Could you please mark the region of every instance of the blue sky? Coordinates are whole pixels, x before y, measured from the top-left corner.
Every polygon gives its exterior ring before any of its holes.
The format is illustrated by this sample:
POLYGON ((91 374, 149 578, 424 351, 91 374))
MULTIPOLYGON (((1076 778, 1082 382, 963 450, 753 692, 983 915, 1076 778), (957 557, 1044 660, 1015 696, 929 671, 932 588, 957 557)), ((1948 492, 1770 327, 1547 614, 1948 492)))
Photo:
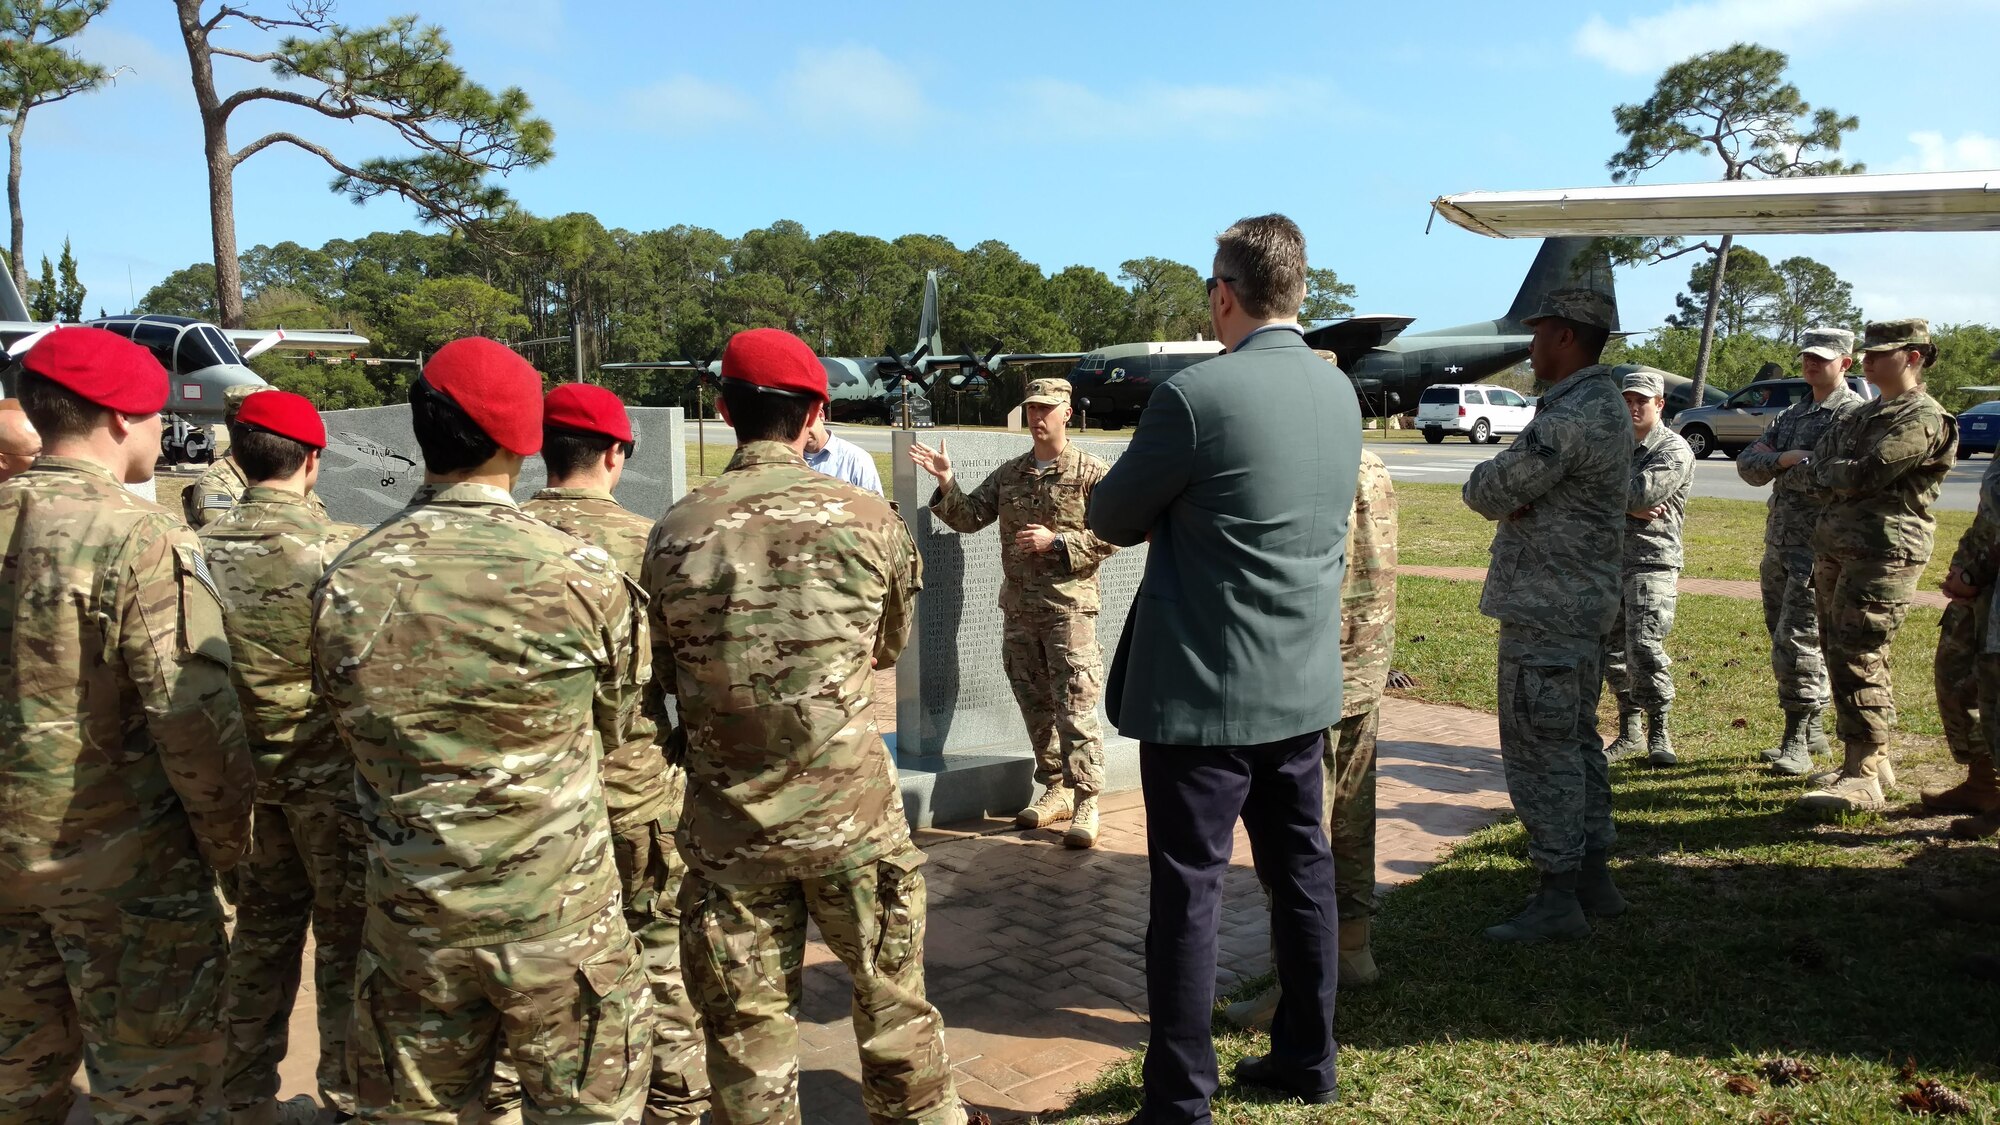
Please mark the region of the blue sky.
MULTIPOLYGON (((1441 193, 1607 183, 1604 160, 1620 146, 1610 107, 1645 98, 1663 66, 1742 38, 1785 49, 1806 98, 1861 117, 1845 153, 1879 171, 2000 167, 2000 76, 1990 54, 2000 35, 2000 0, 1647 0, 1544 6, 1475 3, 1199 5, 1182 3, 838 4, 680 5, 627 0, 430 0, 422 14, 447 28, 463 64, 482 83, 522 85, 557 129, 557 159, 509 186, 538 215, 590 210, 610 227, 707 226, 731 235, 787 217, 815 232, 938 233, 963 245, 996 237, 1050 271, 1078 262, 1116 273, 1119 261, 1155 253, 1207 268, 1214 232, 1243 215, 1280 209, 1302 223, 1313 259, 1359 287, 1361 310, 1418 316, 1417 331, 1493 316, 1504 310, 1536 245, 1480 238, 1440 222, 1426 235, 1427 202, 1441 193)), ((205 176, 185 54, 168 3, 120 0, 82 42, 92 58, 130 68, 111 90, 37 112, 29 123, 25 193, 31 263, 72 237, 95 309, 121 310, 167 272, 210 255, 205 176)), ((1750 240, 1771 258, 1810 253, 1853 282, 1866 313, 2000 323, 2000 234, 1819 236, 1750 240)), ((280 147, 256 156, 236 176, 239 245, 324 239, 416 225, 412 209, 393 198, 358 208, 328 193, 326 167, 280 147)), ((272 128, 296 129, 353 159, 394 150, 383 134, 274 108, 237 116, 231 139, 238 146, 272 128)), ((1657 324, 1688 275, 1684 262, 1620 272, 1626 325, 1657 324)), ((338 15, 357 25, 411 9, 410 3, 343 0, 338 15)), ((1649 176, 1659 182, 1713 178, 1714 164, 1690 159, 1649 176)), ((263 79, 254 66, 225 63, 225 88, 263 79)), ((261 36, 244 27, 222 41, 254 48, 261 36)))

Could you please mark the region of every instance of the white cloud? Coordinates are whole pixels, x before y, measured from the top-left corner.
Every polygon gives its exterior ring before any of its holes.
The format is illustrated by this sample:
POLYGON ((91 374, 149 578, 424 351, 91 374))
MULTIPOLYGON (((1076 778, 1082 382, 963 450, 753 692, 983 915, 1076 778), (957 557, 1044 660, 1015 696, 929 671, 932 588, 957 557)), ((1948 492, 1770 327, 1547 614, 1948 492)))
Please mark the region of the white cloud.
POLYGON ((1908 139, 1917 152, 1898 160, 1887 170, 1901 172, 1929 172, 2000 169, 2000 139, 1971 130, 1949 140, 1941 132, 1921 131, 1909 135, 1908 139))
POLYGON ((923 123, 931 113, 918 78, 907 68, 892 62, 879 51, 863 45, 801 50, 796 67, 780 82, 781 95, 792 120, 821 131, 894 133, 908 131, 923 123))
POLYGON ((753 100, 732 87, 683 73, 627 92, 623 97, 630 123, 635 127, 670 136, 685 136, 743 124, 756 118, 760 111, 753 100))
POLYGON ((1601 15, 1592 15, 1572 40, 1575 52, 1625 74, 1652 73, 1699 52, 1723 48, 1737 42, 1759 42, 1775 46, 1804 32, 1823 33, 1839 22, 1869 9, 1897 6, 1897 0, 1702 0, 1692 3, 1679 3, 1659 14, 1634 17, 1615 27, 1601 15))
POLYGON ((1285 79, 1253 86, 1179 85, 1143 81, 1108 93, 1066 79, 1036 78, 1016 86, 1015 123, 1037 136, 1076 139, 1120 139, 1153 138, 1225 140, 1272 129, 1290 128, 1302 120, 1320 120, 1330 94, 1319 82, 1285 79))
POLYGON ((78 53, 85 58, 119 72, 115 80, 118 88, 162 86, 185 90, 190 79, 186 55, 170 55, 149 40, 108 25, 93 22, 76 40, 78 53))

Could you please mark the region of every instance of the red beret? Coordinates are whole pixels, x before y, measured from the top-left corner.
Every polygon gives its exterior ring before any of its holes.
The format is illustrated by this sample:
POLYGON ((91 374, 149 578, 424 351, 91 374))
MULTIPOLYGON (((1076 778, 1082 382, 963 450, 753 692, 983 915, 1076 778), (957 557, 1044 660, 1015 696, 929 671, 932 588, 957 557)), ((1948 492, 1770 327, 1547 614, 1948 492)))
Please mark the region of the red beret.
POLYGON ((108 330, 91 327, 66 327, 51 332, 28 351, 21 361, 24 368, 65 388, 93 404, 128 416, 158 413, 167 404, 169 375, 150 350, 108 330))
POLYGON ((721 378, 741 381, 755 386, 817 397, 823 402, 829 401, 825 368, 809 346, 798 337, 778 329, 763 328, 739 332, 728 340, 721 362, 721 378))
POLYGON ((504 449, 525 457, 540 451, 542 439, 542 377, 523 357, 499 342, 483 337, 468 337, 452 341, 439 349, 424 366, 423 378, 432 388, 450 398, 482 431, 504 449))
POLYGON ((251 425, 321 450, 326 447, 326 434, 323 420, 310 401, 302 396, 280 390, 268 389, 255 392, 244 399, 237 416, 237 423, 251 425))
POLYGON ((629 419, 623 403, 616 394, 604 388, 588 384, 571 382, 561 384, 549 392, 544 400, 544 427, 559 426, 609 437, 621 442, 632 442, 633 436, 629 419))

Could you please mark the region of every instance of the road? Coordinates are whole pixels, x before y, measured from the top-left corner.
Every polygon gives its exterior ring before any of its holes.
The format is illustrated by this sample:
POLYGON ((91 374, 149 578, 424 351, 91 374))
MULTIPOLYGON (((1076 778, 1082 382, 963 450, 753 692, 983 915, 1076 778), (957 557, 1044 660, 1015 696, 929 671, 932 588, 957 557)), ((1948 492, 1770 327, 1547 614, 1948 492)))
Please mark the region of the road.
MULTIPOLYGON (((1398 441, 1369 442, 1369 448, 1381 455, 1396 480, 1462 485, 1474 467, 1504 448, 1504 444, 1477 446, 1450 437, 1441 445, 1398 441)), ((1693 496, 1761 502, 1768 497, 1768 489, 1750 487, 1737 476, 1733 461, 1718 454, 1696 462, 1693 496)), ((1977 507, 1979 481, 1989 462, 1984 457, 1956 464, 1947 479, 1938 506, 1942 510, 1974 511, 1977 507)), ((841 436, 870 452, 890 452, 893 431, 885 427, 845 425, 833 427, 841 436)), ((1085 436, 1094 441, 1128 441, 1131 430, 1109 432, 1090 430, 1085 436)), ((934 445, 939 436, 949 442, 950 428, 923 431, 925 443, 934 445)), ((714 423, 710 441, 729 441, 727 430, 714 423)))

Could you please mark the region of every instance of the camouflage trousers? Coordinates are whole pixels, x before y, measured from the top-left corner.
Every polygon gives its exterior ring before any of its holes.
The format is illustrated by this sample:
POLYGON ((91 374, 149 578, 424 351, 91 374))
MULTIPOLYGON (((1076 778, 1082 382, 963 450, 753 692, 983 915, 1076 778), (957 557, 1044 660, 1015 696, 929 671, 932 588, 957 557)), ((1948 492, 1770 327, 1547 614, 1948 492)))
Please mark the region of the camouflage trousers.
POLYGON ((1375 913, 1375 858, 1378 707, 1346 718, 1326 732, 1324 750, 1326 830, 1334 860, 1336 896, 1340 920, 1346 921, 1370 918, 1375 913))
POLYGON ((253 808, 253 850, 225 876, 233 887, 236 918, 229 946, 228 1040, 223 1091, 232 1113, 274 1100, 279 1090, 278 1066, 287 1054, 289 1025, 301 977, 303 951, 309 927, 313 936, 319 1058, 316 1075, 322 1104, 352 1113, 355 1101, 344 1069, 355 965, 365 917, 366 836, 357 813, 330 800, 306 798, 286 805, 260 802, 253 808))
POLYGON ((349 1052, 360 1119, 374 1121, 455 1123, 472 1103, 482 1100, 503 1043, 519 1073, 525 1122, 636 1124, 642 1120, 649 1076, 651 1000, 641 955, 616 904, 578 926, 532 939, 473 947, 428 947, 374 915, 358 959, 349 1052))
POLYGON ((1781 707, 1788 711, 1817 711, 1830 705, 1831 689, 1822 649, 1814 582, 1814 553, 1805 546, 1767 546, 1759 570, 1765 625, 1771 640, 1771 659, 1781 707))
MULTIPOLYGON (((644 1117, 647 1125, 698 1121, 710 1097, 698 1017, 683 978, 679 895, 686 868, 673 839, 684 799, 685 773, 676 766, 668 776, 672 796, 657 820, 630 827, 613 826, 613 842, 627 927, 639 943, 652 1004, 652 1067, 644 1117)), ((521 1099, 518 1076, 510 1055, 503 1050, 485 1100, 489 1117, 499 1118, 518 1109, 521 1099)))
POLYGON ((1908 613, 1924 566, 1922 562, 1819 557, 1816 561, 1814 579, 1820 628, 1836 712, 1838 737, 1845 742, 1880 746, 1888 742, 1896 721, 1889 657, 1892 643, 1908 613))
POLYGON ((1941 723, 1954 760, 1963 765, 1990 754, 1983 718, 1980 655, 1985 643, 1986 617, 1991 595, 1983 594, 1975 601, 1952 601, 1943 613, 1934 664, 1934 685, 1941 723))
POLYGON ((739 885, 710 882, 691 871, 682 887, 684 962, 706 1033, 714 1125, 798 1125, 801 1121, 798 1093, 798 1038, 796 1012, 802 993, 802 968, 809 915, 853 981, 852 1019, 861 1060, 863 1104, 872 1123, 914 1125, 959 1125, 966 1120, 955 1090, 944 1041, 942 1016, 925 998, 923 956, 926 911, 922 853, 913 848, 877 862, 801 881, 739 885))
POLYGON ((1672 662, 1665 649, 1665 641, 1674 624, 1678 596, 1678 569, 1650 567, 1629 570, 1621 577, 1622 596, 1616 621, 1607 637, 1604 669, 1607 680, 1621 699, 1642 710, 1666 706, 1676 697, 1670 669, 1672 662))
POLYGON ((1597 727, 1605 639, 1573 637, 1526 625, 1502 622, 1498 639, 1498 693, 1500 738, 1504 773, 1512 803, 1526 831, 1531 862, 1541 871, 1559 874, 1579 869, 1585 850, 1607 850, 1616 839, 1612 818, 1608 763, 1597 727))
POLYGON ((65 887, 43 891, 0 885, 0 1120, 12 1125, 62 1125, 75 1099, 72 1082, 80 1062, 87 1068, 95 1119, 101 1125, 170 1121, 219 1125, 226 1117, 220 1086, 225 1047, 223 1016, 227 955, 222 906, 212 873, 187 838, 156 845, 145 875, 115 890, 91 893, 65 887))
POLYGON ((1104 752, 1096 712, 1104 681, 1102 654, 1096 638, 1097 615, 1093 612, 1020 611, 1006 614, 1003 639, 1003 665, 1023 717, 1036 763, 1035 780, 1045 787, 1066 781, 1081 797, 1100 793, 1103 784, 1104 752))

